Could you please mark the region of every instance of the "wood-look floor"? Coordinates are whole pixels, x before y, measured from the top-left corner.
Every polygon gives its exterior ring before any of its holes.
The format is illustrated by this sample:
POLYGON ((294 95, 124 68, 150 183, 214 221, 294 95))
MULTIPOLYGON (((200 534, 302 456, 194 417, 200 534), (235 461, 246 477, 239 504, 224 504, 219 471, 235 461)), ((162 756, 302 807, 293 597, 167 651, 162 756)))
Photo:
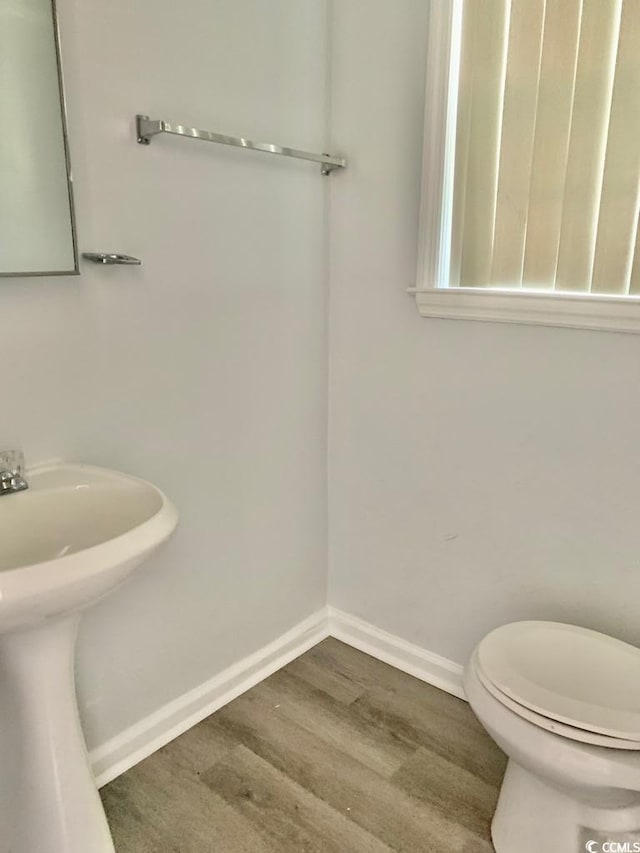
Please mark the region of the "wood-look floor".
POLYGON ((465 703, 332 639, 328 639, 103 788, 101 792, 118 853, 391 853, 488 853, 491 849, 489 828, 506 759, 484 732, 465 703))

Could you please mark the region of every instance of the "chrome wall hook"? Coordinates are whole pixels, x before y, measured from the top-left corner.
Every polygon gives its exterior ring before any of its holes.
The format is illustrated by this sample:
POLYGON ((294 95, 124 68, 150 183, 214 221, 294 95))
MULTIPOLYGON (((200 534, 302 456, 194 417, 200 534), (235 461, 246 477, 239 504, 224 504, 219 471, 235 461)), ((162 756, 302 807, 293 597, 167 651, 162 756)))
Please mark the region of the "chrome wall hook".
POLYGON ((95 263, 109 265, 141 265, 141 260, 137 258, 124 254, 112 253, 96 253, 86 252, 81 255, 85 259, 95 263))

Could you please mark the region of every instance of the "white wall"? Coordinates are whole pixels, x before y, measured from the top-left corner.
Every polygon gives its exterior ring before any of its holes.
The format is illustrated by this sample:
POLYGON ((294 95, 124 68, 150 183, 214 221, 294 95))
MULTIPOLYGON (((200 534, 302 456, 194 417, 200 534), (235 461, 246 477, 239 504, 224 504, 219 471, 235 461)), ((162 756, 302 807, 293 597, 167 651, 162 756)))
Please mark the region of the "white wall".
POLYGON ((78 649, 79 693, 90 748, 278 636, 326 602, 326 362, 325 181, 314 166, 188 140, 160 137, 147 148, 134 142, 133 117, 138 113, 315 150, 325 142, 326 10, 324 0, 191 0, 142 3, 59 0, 81 249, 126 252, 143 258, 142 268, 100 268, 83 264, 81 278, 4 280, 0 284, 2 382, 1 447, 23 446, 31 463, 56 456, 110 466, 148 478, 164 489, 182 512, 177 536, 129 584, 85 618, 78 649))
POLYGON ((640 598, 640 537, 637 518, 640 505, 640 338, 608 333, 420 319, 412 299, 403 292, 415 279, 427 12, 425 0, 340 0, 335 4, 333 80, 333 148, 348 153, 351 167, 331 183, 330 408, 330 603, 419 645, 462 663, 485 631, 505 621, 530 618, 567 620, 640 643, 637 603, 640 598))

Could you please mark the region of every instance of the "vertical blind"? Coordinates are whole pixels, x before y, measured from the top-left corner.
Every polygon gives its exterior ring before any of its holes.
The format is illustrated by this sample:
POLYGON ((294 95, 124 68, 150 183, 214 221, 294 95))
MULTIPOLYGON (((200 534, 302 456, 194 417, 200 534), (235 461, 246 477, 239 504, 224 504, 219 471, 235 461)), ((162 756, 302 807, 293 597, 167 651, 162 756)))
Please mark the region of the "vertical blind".
POLYGON ((450 275, 450 286, 518 288, 640 296, 640 251, 638 235, 640 196, 640 0, 464 0, 458 90, 450 275))

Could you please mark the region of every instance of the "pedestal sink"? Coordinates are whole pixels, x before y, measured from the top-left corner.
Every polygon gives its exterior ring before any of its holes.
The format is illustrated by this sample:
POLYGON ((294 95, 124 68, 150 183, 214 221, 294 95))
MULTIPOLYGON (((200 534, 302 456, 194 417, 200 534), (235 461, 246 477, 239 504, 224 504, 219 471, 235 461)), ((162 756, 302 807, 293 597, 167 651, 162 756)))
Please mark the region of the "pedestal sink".
POLYGON ((0 774, 10 774, 8 781, 13 796, 10 825, 0 827, 0 853, 113 853, 114 848, 88 760, 76 705, 73 670, 75 637, 82 611, 113 590, 172 533, 178 520, 175 509, 159 489, 137 478, 104 469, 82 465, 62 464, 29 471, 27 490, 4 496, 0 499, 0 690, 13 707, 14 719, 4 721, 3 730, 12 732, 13 767, 0 766, 0 774))

